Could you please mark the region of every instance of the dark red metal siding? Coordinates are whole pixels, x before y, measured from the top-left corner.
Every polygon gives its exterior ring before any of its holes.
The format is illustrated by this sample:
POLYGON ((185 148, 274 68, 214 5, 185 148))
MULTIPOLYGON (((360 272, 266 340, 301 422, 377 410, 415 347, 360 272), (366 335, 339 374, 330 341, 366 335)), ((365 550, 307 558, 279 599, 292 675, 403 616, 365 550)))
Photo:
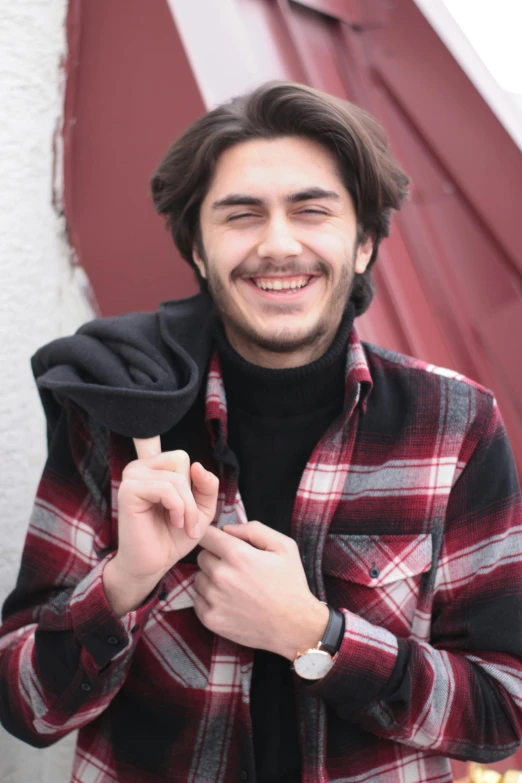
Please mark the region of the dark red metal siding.
POLYGON ((160 300, 185 297, 195 291, 192 271, 178 256, 170 237, 152 207, 148 184, 151 173, 172 140, 189 124, 204 112, 204 106, 169 10, 164 0, 145 3, 141 0, 71 0, 69 12, 69 54, 65 133, 66 153, 66 217, 75 248, 92 284, 102 314, 109 315, 140 309, 155 309, 160 300))

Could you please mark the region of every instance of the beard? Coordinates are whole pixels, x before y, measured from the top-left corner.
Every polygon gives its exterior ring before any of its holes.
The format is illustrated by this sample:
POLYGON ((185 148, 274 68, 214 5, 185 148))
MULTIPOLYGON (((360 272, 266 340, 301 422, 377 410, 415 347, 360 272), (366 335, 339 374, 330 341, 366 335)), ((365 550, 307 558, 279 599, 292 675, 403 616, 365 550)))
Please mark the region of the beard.
MULTIPOLYGON (((242 340, 255 347, 273 353, 288 354, 308 348, 323 340, 330 334, 333 341, 352 293, 355 276, 354 269, 358 246, 356 241, 350 260, 342 268, 338 282, 333 288, 333 292, 316 323, 307 331, 296 332, 295 328, 283 326, 269 334, 260 334, 236 308, 228 292, 213 264, 209 262, 205 253, 200 251, 200 255, 205 267, 207 285, 215 313, 222 321, 228 334, 228 329, 242 340)), ((298 270, 291 264, 283 268, 279 267, 278 271, 291 275, 319 274, 326 279, 331 275, 328 265, 320 260, 313 270, 298 270)), ((279 305, 275 302, 265 305, 271 315, 288 314, 289 310, 288 305, 279 305)), ((233 272, 232 278, 254 276, 254 272, 249 276, 241 266, 233 272)), ((267 265, 261 270, 256 270, 255 275, 261 277, 275 271, 267 265)))

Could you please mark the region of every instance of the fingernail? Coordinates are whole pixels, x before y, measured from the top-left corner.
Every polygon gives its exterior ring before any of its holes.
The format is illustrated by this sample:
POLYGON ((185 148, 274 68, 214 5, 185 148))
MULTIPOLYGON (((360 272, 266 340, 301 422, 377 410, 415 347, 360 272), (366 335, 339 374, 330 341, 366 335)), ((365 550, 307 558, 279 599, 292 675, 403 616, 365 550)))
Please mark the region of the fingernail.
POLYGON ((193 532, 193 537, 198 538, 201 536, 201 525, 198 524, 194 527, 193 532))

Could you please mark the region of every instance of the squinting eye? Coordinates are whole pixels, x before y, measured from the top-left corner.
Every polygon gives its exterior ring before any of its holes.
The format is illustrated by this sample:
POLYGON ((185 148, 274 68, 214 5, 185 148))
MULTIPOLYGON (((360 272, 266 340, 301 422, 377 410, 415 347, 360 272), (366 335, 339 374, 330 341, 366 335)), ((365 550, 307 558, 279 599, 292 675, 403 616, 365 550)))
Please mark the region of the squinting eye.
POLYGON ((306 210, 302 210, 299 214, 312 214, 325 216, 327 213, 323 211, 319 210, 309 209, 304 209, 306 210))
POLYGON ((227 218, 227 221, 231 221, 236 220, 247 217, 254 217, 256 216, 252 214, 254 213, 239 213, 241 214, 232 215, 227 218))

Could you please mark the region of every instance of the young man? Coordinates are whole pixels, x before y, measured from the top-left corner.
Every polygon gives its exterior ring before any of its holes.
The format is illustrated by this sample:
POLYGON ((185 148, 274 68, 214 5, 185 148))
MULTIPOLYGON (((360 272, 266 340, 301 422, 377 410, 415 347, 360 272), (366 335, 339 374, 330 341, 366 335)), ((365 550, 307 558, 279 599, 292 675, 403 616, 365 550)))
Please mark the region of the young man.
POLYGON ((0 645, 0 713, 4 727, 31 745, 47 746, 74 729, 80 730, 72 780, 78 783, 196 781, 200 783, 370 781, 419 783, 452 780, 448 757, 489 761, 510 755, 518 746, 522 723, 522 592, 520 491, 507 438, 492 394, 460 375, 360 342, 352 321, 371 304, 371 268, 393 212, 401 206, 409 181, 391 156, 381 127, 357 107, 298 84, 270 83, 203 116, 170 148, 153 179, 153 196, 183 257, 195 267, 203 293, 186 301, 164 303, 157 313, 98 320, 40 350, 32 362, 49 422, 50 451, 27 538, 18 584, 6 603, 0 645))

